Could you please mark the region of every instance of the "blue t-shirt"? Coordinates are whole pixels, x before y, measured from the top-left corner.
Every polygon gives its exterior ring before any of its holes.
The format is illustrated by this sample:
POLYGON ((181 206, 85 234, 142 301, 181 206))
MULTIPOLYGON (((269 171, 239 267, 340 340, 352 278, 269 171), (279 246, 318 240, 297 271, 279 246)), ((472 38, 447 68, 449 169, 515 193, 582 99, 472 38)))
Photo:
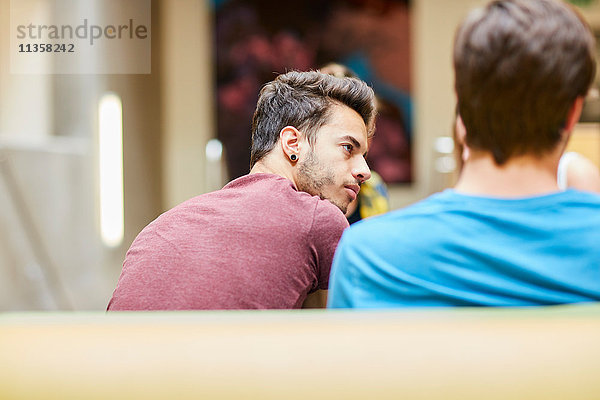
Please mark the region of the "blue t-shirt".
POLYGON ((515 199, 490 198, 464 195, 449 189, 407 208, 362 221, 348 228, 343 235, 334 258, 329 290, 329 307, 340 308, 354 307, 365 308, 447 306, 529 306, 600 301, 600 195, 571 190, 535 197, 515 199))

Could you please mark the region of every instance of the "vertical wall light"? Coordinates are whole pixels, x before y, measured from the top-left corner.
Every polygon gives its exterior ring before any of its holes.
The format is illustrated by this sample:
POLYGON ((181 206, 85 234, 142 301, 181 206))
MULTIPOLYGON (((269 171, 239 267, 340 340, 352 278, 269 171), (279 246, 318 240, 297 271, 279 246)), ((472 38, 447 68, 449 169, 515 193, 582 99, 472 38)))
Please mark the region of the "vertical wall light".
POLYGON ((205 191, 211 191, 221 189, 223 185, 223 144, 217 139, 211 139, 206 143, 205 152, 206 159, 205 178, 205 191))
POLYGON ((107 93, 100 98, 99 109, 99 162, 100 202, 100 223, 101 237, 104 244, 110 247, 119 246, 122 242, 124 234, 124 205, 123 182, 123 138, 122 105, 120 97, 113 93, 107 93))

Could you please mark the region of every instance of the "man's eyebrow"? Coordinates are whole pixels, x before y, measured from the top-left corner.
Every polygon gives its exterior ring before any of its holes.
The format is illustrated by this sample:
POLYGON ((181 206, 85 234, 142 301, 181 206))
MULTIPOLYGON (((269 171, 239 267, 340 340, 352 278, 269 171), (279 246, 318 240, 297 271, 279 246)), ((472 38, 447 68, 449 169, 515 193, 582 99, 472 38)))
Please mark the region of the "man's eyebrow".
POLYGON ((344 140, 346 140, 351 142, 356 148, 360 150, 361 148, 361 144, 353 137, 349 135, 347 135, 341 138, 344 140))
MULTIPOLYGON (((346 140, 351 142, 356 149, 360 151, 362 147, 360 143, 359 143, 357 139, 349 135, 347 135, 341 138, 344 140, 346 140)), ((365 157, 367 156, 367 152, 366 152, 362 155, 365 157)))

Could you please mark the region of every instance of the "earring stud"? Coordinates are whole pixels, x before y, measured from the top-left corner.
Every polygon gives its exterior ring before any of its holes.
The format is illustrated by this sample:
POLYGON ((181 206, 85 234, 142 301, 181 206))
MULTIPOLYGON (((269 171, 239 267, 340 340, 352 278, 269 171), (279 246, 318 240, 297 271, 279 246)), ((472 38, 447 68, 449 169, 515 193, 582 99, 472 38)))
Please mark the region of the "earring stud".
POLYGON ((297 157, 298 158, 295 154, 294 154, 290 155, 291 162, 292 161, 297 161, 297 157))

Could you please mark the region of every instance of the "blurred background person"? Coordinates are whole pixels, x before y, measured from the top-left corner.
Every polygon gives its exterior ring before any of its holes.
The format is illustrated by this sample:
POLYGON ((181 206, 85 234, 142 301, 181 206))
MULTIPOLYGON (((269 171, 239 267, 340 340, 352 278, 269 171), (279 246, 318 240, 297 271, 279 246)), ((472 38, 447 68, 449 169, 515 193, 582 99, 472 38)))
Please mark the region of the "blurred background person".
POLYGON ((600 169, 587 158, 576 152, 570 151, 563 154, 560 160, 557 171, 557 181, 559 189, 564 190, 571 188, 586 191, 600 193, 600 169))

